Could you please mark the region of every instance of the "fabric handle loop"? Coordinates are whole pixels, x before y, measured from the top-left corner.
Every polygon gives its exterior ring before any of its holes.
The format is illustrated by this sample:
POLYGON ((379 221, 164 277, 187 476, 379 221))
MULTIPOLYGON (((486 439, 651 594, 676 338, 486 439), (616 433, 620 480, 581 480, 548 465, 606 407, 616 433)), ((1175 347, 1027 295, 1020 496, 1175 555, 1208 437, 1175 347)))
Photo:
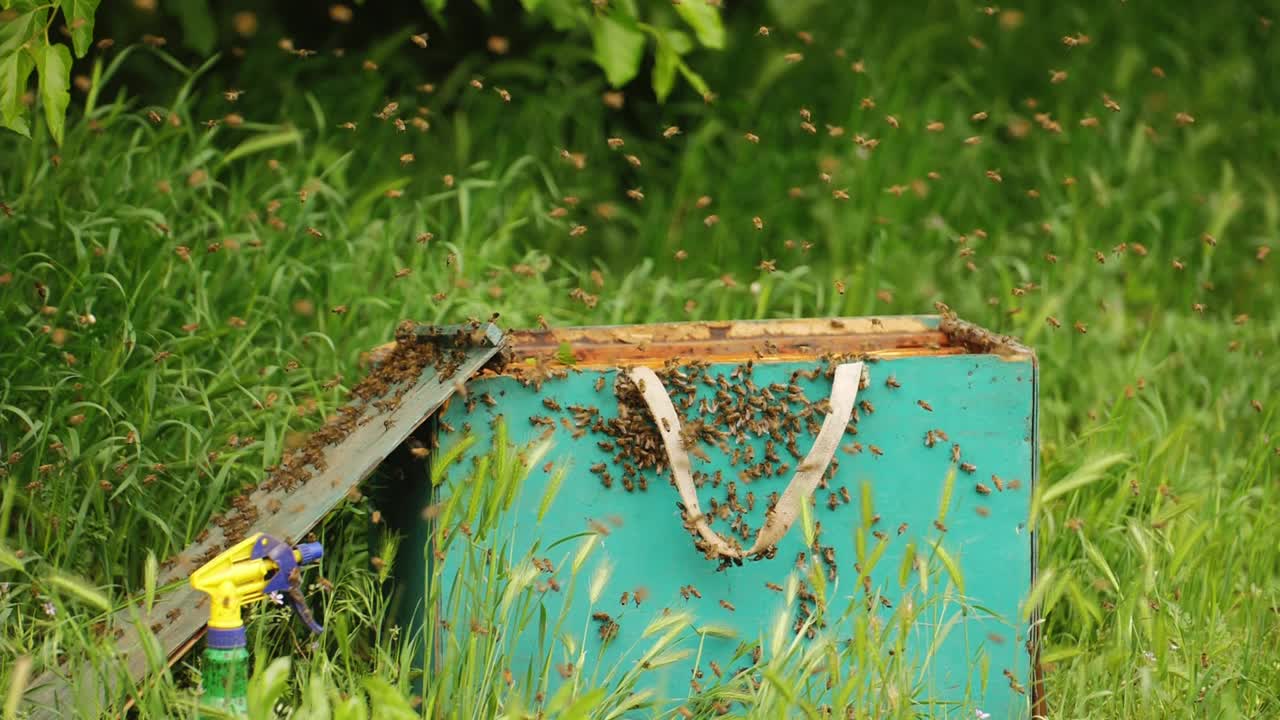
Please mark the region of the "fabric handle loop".
POLYGON ((839 364, 835 370, 829 410, 809 452, 799 465, 781 497, 769 513, 751 548, 743 551, 728 542, 710 527, 701 511, 688 454, 682 443, 679 415, 659 377, 651 368, 641 366, 630 369, 627 374, 637 386, 654 419, 662 439, 677 490, 697 532, 715 555, 732 559, 763 556, 782 539, 800 515, 803 502, 807 502, 829 466, 852 415, 863 370, 863 362, 839 364))

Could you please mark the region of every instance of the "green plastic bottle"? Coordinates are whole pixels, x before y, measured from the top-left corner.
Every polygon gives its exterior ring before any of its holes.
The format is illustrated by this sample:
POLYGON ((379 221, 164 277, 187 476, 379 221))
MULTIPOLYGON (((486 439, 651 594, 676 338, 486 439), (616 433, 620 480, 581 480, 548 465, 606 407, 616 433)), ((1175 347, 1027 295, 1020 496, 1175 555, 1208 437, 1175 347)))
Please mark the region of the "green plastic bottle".
POLYGON ((287 602, 313 633, 323 630, 311 614, 298 587, 300 566, 316 563, 323 557, 323 546, 319 543, 302 543, 294 547, 268 535, 258 533, 248 537, 226 550, 194 572, 190 579, 192 587, 209 595, 209 617, 203 661, 202 691, 199 718, 245 718, 248 713, 248 654, 242 611, 244 605, 269 598, 282 604, 287 602))
POLYGON ((247 717, 248 653, 245 647, 228 649, 206 648, 203 655, 201 708, 214 712, 200 712, 200 718, 247 717))

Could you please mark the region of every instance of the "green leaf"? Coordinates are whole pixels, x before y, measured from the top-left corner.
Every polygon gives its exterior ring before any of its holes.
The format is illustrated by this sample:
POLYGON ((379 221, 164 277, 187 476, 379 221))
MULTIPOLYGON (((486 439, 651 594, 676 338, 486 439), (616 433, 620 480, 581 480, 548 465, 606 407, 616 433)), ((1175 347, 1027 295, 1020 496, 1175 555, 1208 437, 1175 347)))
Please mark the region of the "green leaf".
POLYGON ((557 468, 548 483, 541 500, 538 511, 537 519, 538 523, 542 522, 548 509, 553 502, 560 488, 567 473, 567 468, 564 466, 557 468))
POLYGON ((547 712, 555 716, 559 716, 572 700, 574 687, 572 683, 563 683, 557 691, 551 698, 547 706, 547 712))
POLYGON ((1079 534, 1086 555, 1091 562, 1105 575, 1115 593, 1122 594, 1121 587, 1117 577, 1101 551, 1082 534, 1079 534))
POLYGON ((599 705, 606 696, 605 688, 597 687, 578 697, 559 717, 565 720, 584 720, 591 716, 591 711, 599 705))
POLYGON ((1078 468, 1060 480, 1052 484, 1040 497, 1040 504, 1046 505, 1059 497, 1083 487, 1104 477, 1105 473, 1111 466, 1127 459, 1127 453, 1118 452, 1100 456, 1092 456, 1078 468))
POLYGON ((874 507, 874 503, 871 484, 869 481, 863 481, 860 488, 860 506, 862 527, 869 529, 875 523, 874 507))
POLYGON ((33 663, 31 655, 21 655, 14 659, 10 673, 9 688, 4 701, 3 716, 5 720, 11 720, 18 717, 19 706, 27 687, 30 677, 33 663))
POLYGON ((146 554, 144 568, 144 602, 147 614, 150 614, 154 605, 158 577, 159 565, 155 554, 149 549, 146 554))
POLYGON ((620 87, 634 78, 638 71, 643 55, 645 37, 637 28, 608 16, 594 18, 591 28, 594 50, 594 56, 597 63, 606 72, 606 78, 613 87, 620 87))
POLYGON ((209 54, 216 45, 217 35, 216 24, 208 4, 207 0, 172 0, 172 14, 177 16, 182 29, 184 45, 202 54, 209 54))
POLYGON ((686 63, 680 61, 679 68, 681 74, 690 85, 698 92, 700 96, 706 97, 711 92, 709 87, 703 78, 689 67, 686 63))
POLYGON ((553 28, 558 31, 565 32, 577 29, 586 22, 587 18, 586 12, 581 6, 575 5, 573 0, 521 0, 526 10, 532 12, 536 9, 541 9, 541 14, 549 19, 553 28))
POLYGON ((660 32, 663 39, 670 43, 677 54, 682 56, 694 49, 694 43, 692 38, 684 31, 671 29, 662 29, 660 32))
POLYGON ((1041 609, 1044 599, 1051 594, 1051 588, 1055 586, 1057 581, 1056 571, 1052 568, 1041 568, 1031 590, 1024 599, 1020 611, 1021 616, 1024 620, 1029 618, 1034 611, 1041 609))
POLYGON ((219 169, 241 158, 290 144, 300 143, 302 139, 301 133, 292 127, 255 136, 241 143, 224 156, 217 166, 219 169))
POLYGON ((33 63, 26 53, 15 53, 0 60, 0 124, 27 137, 31 136, 24 116, 25 108, 21 100, 26 90, 33 63))
POLYGON ((291 659, 287 656, 274 659, 262 672, 256 673, 250 680, 248 690, 248 717, 252 720, 267 720, 274 717, 274 706, 287 688, 291 667, 291 659))
POLYGON ((681 63, 679 56, 691 50, 692 42, 688 35, 679 31, 659 30, 657 34, 658 46, 656 56, 652 82, 654 91, 659 102, 664 102, 673 88, 677 70, 681 63))
POLYGON ((63 12, 68 18, 68 23, 71 30, 73 44, 76 57, 84 57, 88 50, 93 38, 95 16, 100 0, 67 0, 63 6, 63 12))
POLYGON ((18 51, 18 49, 32 37, 36 28, 43 26, 48 10, 36 10, 21 15, 0 25, 0 57, 7 56, 18 51))
POLYGON ((738 636, 738 630, 731 626, 723 625, 706 625, 695 628, 695 630, 699 635, 727 639, 736 639, 738 636))
POLYGON ((703 0, 686 0, 674 6, 677 12, 694 30, 700 43, 704 46, 715 49, 723 49, 725 41, 725 32, 718 9, 712 6, 703 0))
POLYGON ((915 555, 915 543, 907 542, 899 572, 899 586, 905 588, 910 578, 910 573, 914 567, 915 555))
POLYGON ((336 689, 330 688, 331 699, 333 706, 333 720, 368 720, 368 710, 362 694, 354 694, 343 699, 336 689))
POLYGON ((808 502, 800 502, 801 518, 801 526, 806 546, 812 547, 815 537, 815 528, 812 510, 808 502))
POLYGON ((318 663, 314 668, 312 674, 302 695, 301 702, 297 710, 298 717, 303 717, 312 720, 331 720, 332 716, 329 698, 326 692, 323 663, 318 663))
POLYGON ((963 577, 958 565, 948 552, 942 547, 940 542, 933 547, 936 555, 942 563, 946 571, 959 593, 964 594, 965 588, 963 577))
POLYGON ((448 0, 422 0, 425 9, 433 13, 440 13, 445 7, 448 0))
POLYGON ((363 685, 370 698, 371 704, 371 716, 391 720, 417 720, 418 714, 414 711, 405 697, 392 686, 380 678, 371 676, 364 680, 363 685))
POLYGON ((11 570, 20 571, 24 570, 24 561, 11 551, 6 548, 3 544, 0 544, 0 565, 4 565, 11 570))
POLYGON ((105 613, 109 613, 112 609, 111 600, 97 588, 80 578, 61 572, 53 571, 45 579, 49 585, 76 599, 85 604, 105 613))
POLYGON ((39 75, 39 88, 50 133, 60 147, 63 141, 66 111, 70 98, 69 89, 71 61, 71 52, 67 46, 59 44, 42 47, 34 52, 39 75))
POLYGON ((936 519, 938 524, 944 524, 950 508, 954 487, 956 475, 956 468, 953 464, 949 469, 945 477, 941 495, 938 514, 936 519))

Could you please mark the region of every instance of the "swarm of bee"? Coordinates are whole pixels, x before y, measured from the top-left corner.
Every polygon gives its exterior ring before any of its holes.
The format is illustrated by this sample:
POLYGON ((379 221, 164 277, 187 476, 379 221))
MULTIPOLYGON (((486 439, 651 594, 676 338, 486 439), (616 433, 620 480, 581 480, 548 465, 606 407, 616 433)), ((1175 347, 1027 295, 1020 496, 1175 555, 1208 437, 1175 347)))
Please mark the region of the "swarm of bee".
MULTIPOLYGON (((748 519, 758 502, 767 514, 773 508, 793 466, 804 457, 805 434, 816 435, 831 403, 825 399, 814 401, 807 398, 802 382, 833 377, 836 365, 856 360, 876 361, 865 355, 829 353, 816 358, 812 367, 794 371, 787 382, 756 382, 757 363, 751 359, 723 372, 698 359, 670 358, 655 372, 678 412, 682 445, 691 456, 710 463, 713 454, 728 460, 729 470, 694 471, 692 478, 703 494, 714 490, 703 519, 728 529, 720 531, 739 551, 755 532, 748 519)), ((607 417, 597 406, 561 403, 555 396, 556 386, 543 383, 584 372, 549 355, 528 363, 510 363, 493 370, 510 374, 540 394, 541 414, 532 415, 528 421, 548 434, 561 427, 575 438, 594 436, 597 447, 611 457, 588 467, 606 489, 631 493, 648 491, 651 477, 661 478, 670 469, 657 422, 642 396, 643 388, 624 374, 599 373, 592 385, 597 394, 612 394, 617 408, 616 417, 607 417)), ((993 334, 959 320, 944 306, 943 330, 950 343, 981 352, 1023 352, 1015 339, 993 334)), ((818 520, 811 545, 796 558, 796 570, 807 571, 809 557, 831 582, 836 581, 839 567, 835 546, 823 544, 822 523, 818 520)), ((802 582, 793 630, 812 638, 825 626, 815 594, 802 582)), ((951 466, 972 475, 978 467, 963 460, 963 450, 939 427, 925 433, 925 446, 947 448, 951 466)), ((820 485, 828 509, 834 511, 852 501, 848 487, 831 487, 839 462, 834 459, 820 485)), ((676 503, 696 550, 725 569, 733 564, 710 549, 694 527, 694 520, 681 503, 676 503)), ((870 577, 857 569, 867 607, 892 607, 892 601, 872 586, 870 577)), ((875 404, 864 398, 856 407, 846 432, 856 437, 860 416, 874 414, 875 404)), ((903 384, 892 374, 883 383, 892 391, 901 391, 903 384)), ((702 597, 693 586, 684 586, 680 591, 685 600, 702 597)), ((973 486, 979 497, 993 493, 990 485, 977 481, 973 486)), ((855 441, 845 446, 845 452, 858 453, 864 446, 855 441)), ((935 411, 927 400, 915 400, 923 413, 935 411)), ((872 535, 880 542, 889 540, 889 534, 873 528, 872 535)), ((1001 492, 1005 483, 993 474, 991 482, 1001 492)), ((609 632, 606 620, 600 619, 602 641, 609 632)), ((974 509, 983 518, 990 513, 984 506, 974 509)), ((870 453, 882 456, 883 450, 869 444, 870 453)), ((769 582, 770 589, 781 592, 782 586, 769 582)), ((621 602, 625 607, 630 597, 624 592, 621 602)), ((859 386, 870 386, 865 374, 859 386)), ((896 534, 902 535, 907 525, 903 523, 896 534)), ((940 521, 936 529, 946 532, 940 521)))
POLYGON ((603 612, 597 612, 592 615, 592 619, 598 623, 598 635, 602 645, 606 645, 616 638, 620 627, 619 623, 611 616, 607 613, 603 612))
MULTIPOLYGON (((816 436, 830 407, 828 399, 811 401, 799 383, 834 376, 835 366, 865 357, 849 353, 829 353, 818 358, 812 368, 793 372, 788 382, 755 383, 755 360, 748 360, 727 373, 714 373, 707 362, 670 357, 657 373, 678 411, 686 415, 680 421, 680 435, 687 453, 708 462, 714 452, 728 459, 731 470, 693 471, 695 486, 723 491, 723 495, 710 498, 707 522, 727 524, 729 544, 739 546, 756 532, 747 518, 756 508, 758 483, 775 478, 778 486, 758 498, 766 517, 779 499, 780 491, 807 450, 799 444, 804 435, 816 436)), ((656 422, 634 382, 621 374, 611 386, 618 413, 609 419, 596 407, 581 405, 562 406, 554 397, 543 397, 542 404, 548 415, 532 415, 528 422, 550 434, 560 425, 577 439, 589 434, 597 436, 596 446, 613 457, 589 467, 605 488, 618 487, 628 493, 648 491, 651 477, 666 473, 668 460, 656 422)), ((541 393, 543 381, 578 372, 547 357, 533 364, 508 364, 502 369, 541 393)), ((840 464, 833 459, 819 486, 828 492, 830 510, 850 502, 849 489, 828 487, 840 464)), ((721 570, 731 564, 706 546, 683 505, 678 504, 696 549, 711 559, 719 559, 721 570)), ((835 550, 814 542, 814 556, 823 558, 829 578, 836 578, 835 550)), ((595 392, 604 393, 609 384, 603 373, 594 383, 595 392)), ((847 431, 856 435, 857 408, 847 431)), ((874 412, 869 402, 862 404, 861 412, 874 412)), ((769 550, 764 557, 772 557, 776 549, 769 550)))
MULTIPOLYGON (((418 323, 406 320, 397 327, 394 345, 368 374, 350 390, 351 402, 340 408, 333 418, 311 434, 301 447, 285 453, 280 463, 268 468, 269 474, 256 486, 247 488, 232 499, 230 510, 213 516, 211 523, 222 531, 221 541, 210 544, 194 562, 197 567, 248 535, 265 509, 268 515, 281 511, 280 499, 327 468, 326 448, 340 444, 358 427, 398 408, 402 398, 422 377, 429 367, 441 381, 452 379, 467 356, 467 349, 487 342, 483 322, 473 320, 448 333, 432 328, 422 332, 418 323)), ((161 567, 168 569, 177 563, 178 555, 165 560, 161 567)), ((196 541, 203 544, 208 534, 207 529, 196 541)))

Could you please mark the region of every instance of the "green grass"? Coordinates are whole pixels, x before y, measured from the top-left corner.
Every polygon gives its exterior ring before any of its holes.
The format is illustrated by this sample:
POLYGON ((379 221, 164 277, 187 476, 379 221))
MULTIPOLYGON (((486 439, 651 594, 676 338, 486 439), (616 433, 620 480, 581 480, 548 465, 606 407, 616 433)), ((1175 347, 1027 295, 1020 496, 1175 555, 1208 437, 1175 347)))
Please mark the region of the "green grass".
MULTIPOLYGON (((519 59, 460 58, 450 74, 424 78, 401 41, 373 51, 383 70, 361 72, 358 58, 290 60, 265 45, 213 76, 140 46, 100 58, 98 91, 77 98, 64 147, 0 136, 0 249, 0 434, 5 458, 0 524, 0 653, 32 658, 35 673, 89 646, 101 599, 49 580, 54 571, 80 578, 118 607, 145 594, 147 558, 175 553, 304 431, 316 427, 360 376, 360 353, 386 340, 403 317, 438 323, 500 312, 507 327, 671 320, 929 312, 942 301, 966 318, 1034 344, 1041 359, 1043 501, 1038 508, 1050 708, 1054 717, 1275 717, 1280 708, 1280 492, 1276 487, 1280 275, 1262 248, 1280 249, 1280 154, 1276 35, 1245 2, 1182 10, 1131 3, 1026 3, 1022 26, 1008 30, 967 2, 931 2, 925 10, 826 9, 789 27, 744 6, 731 17, 730 49, 694 59, 719 96, 712 106, 687 96, 658 107, 635 88, 623 113, 601 104, 603 85, 582 48, 550 41, 519 59), (372 116, 393 99, 405 119, 430 106, 430 130, 401 132, 372 116), (169 73, 141 96, 116 79, 128 67, 169 73), (242 127, 203 125, 231 111, 244 115, 242 127), (855 133, 881 140, 869 154, 849 142, 855 133), (1063 132, 1041 130, 1033 113, 1050 113, 1063 132), (560 157, 563 149, 587 154, 582 171, 560 157), (1079 31, 1093 42, 1069 49, 1060 38, 1079 31), (569 295, 576 287, 600 296, 593 308, 569 295), (231 85, 247 91, 234 107, 220 96, 231 85), (811 110, 815 136, 802 129, 801 108, 811 110), (1068 71, 1066 82, 1050 84, 1049 69, 1068 71), (179 122, 152 124, 148 109, 179 122)), ((251 627, 262 669, 273 655, 295 652, 290 703, 313 702, 308 678, 349 693, 373 674, 399 688, 365 690, 391 704, 408 691, 412 630, 385 625, 384 584, 366 564, 382 542, 367 500, 344 507, 322 531, 340 551, 324 567, 337 588, 327 600, 345 633, 328 634, 315 654, 295 645, 279 613, 258 613, 251 627)), ((478 714, 514 708, 474 670, 426 692, 427 698, 469 696, 478 714)), ((145 717, 190 712, 182 670, 141 706, 145 717)), ((618 698, 616 682, 588 703, 601 718, 618 698)), ((9 687, 18 663, 1 663, 0 687, 9 687)))

